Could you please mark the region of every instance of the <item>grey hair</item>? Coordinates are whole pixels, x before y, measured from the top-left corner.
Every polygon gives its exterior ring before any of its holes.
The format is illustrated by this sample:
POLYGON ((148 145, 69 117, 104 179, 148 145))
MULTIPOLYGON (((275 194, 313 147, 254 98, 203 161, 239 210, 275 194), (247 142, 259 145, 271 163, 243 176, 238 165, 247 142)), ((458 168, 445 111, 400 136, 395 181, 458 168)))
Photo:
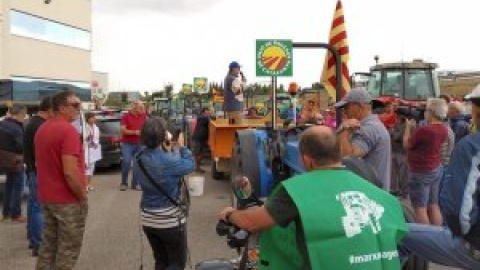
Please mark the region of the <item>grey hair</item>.
POLYGON ((166 140, 167 132, 166 125, 166 121, 162 118, 157 117, 153 117, 145 120, 144 124, 141 131, 140 138, 141 143, 148 148, 153 149, 158 147, 166 140))
POLYGON ((450 103, 449 102, 448 107, 456 110, 461 114, 464 114, 465 112, 465 107, 463 103, 456 101, 454 101, 450 103))
POLYGON ((433 116, 438 119, 441 120, 445 119, 447 114, 447 106, 446 101, 442 98, 430 98, 427 100, 427 104, 426 108, 432 115, 433 116))

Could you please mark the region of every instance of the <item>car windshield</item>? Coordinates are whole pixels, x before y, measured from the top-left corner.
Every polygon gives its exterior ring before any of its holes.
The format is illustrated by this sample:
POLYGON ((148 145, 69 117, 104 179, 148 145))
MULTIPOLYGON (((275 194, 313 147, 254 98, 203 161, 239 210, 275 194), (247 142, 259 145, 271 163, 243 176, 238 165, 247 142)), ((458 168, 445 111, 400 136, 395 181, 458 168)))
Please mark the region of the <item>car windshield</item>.
POLYGON ((120 134, 120 120, 118 119, 111 119, 107 120, 103 119, 104 120, 97 120, 97 125, 100 131, 100 133, 109 134, 120 134))

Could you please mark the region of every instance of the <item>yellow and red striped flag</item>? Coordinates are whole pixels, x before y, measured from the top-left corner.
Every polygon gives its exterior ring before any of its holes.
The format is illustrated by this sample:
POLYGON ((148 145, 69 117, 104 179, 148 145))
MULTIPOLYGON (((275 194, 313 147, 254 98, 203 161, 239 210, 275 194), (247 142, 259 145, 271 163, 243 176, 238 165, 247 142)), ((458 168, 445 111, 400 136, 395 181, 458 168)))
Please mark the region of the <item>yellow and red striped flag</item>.
MULTIPOLYGON (((342 93, 341 97, 343 97, 350 89, 348 65, 349 57, 349 48, 348 46, 346 30, 342 4, 340 0, 338 0, 337 2, 329 37, 329 44, 339 51, 341 57, 342 67, 342 93)), ((336 98, 336 92, 335 88, 336 84, 335 63, 334 55, 329 51, 326 56, 322 74, 321 81, 330 96, 334 99, 336 98)))

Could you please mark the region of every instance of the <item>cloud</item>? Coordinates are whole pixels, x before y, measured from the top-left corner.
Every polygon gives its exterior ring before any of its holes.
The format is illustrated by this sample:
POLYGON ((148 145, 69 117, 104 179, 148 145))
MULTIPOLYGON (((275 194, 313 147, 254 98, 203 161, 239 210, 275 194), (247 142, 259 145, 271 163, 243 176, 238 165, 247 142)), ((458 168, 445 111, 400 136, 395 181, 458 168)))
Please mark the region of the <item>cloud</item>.
POLYGON ((137 12, 150 11, 154 12, 171 13, 175 14, 189 12, 196 12, 210 7, 224 0, 101 0, 99 1, 94 1, 93 4, 94 10, 107 13, 116 13, 137 12))

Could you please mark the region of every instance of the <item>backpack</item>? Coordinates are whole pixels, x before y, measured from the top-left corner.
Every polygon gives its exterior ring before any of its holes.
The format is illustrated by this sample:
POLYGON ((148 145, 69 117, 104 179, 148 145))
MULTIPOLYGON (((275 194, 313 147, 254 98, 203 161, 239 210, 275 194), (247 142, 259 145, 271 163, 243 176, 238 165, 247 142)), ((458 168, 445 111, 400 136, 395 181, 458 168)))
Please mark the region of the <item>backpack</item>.
POLYGON ((448 226, 454 235, 462 237, 470 243, 474 248, 480 249, 480 133, 476 133, 464 137, 456 144, 453 150, 448 167, 445 172, 445 176, 441 183, 439 201, 441 209, 448 226))

